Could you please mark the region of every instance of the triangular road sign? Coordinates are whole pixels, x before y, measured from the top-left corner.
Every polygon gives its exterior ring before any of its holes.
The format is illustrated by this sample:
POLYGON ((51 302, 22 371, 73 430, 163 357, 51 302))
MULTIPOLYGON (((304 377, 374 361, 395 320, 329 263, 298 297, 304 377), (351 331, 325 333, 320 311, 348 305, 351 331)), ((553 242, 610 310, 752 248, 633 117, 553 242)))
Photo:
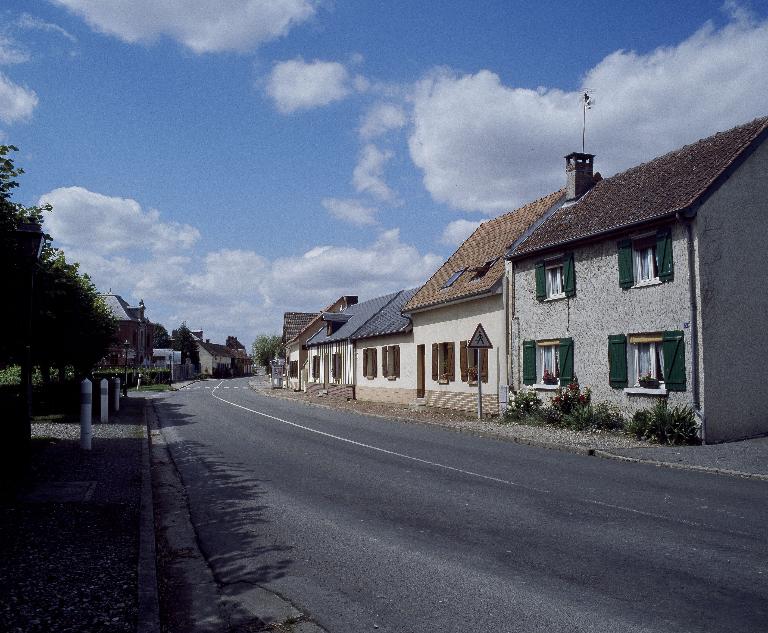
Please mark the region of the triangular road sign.
POLYGON ((469 342, 467 345, 468 348, 481 349, 492 349, 493 346, 482 325, 483 324, 478 324, 476 329, 469 342))

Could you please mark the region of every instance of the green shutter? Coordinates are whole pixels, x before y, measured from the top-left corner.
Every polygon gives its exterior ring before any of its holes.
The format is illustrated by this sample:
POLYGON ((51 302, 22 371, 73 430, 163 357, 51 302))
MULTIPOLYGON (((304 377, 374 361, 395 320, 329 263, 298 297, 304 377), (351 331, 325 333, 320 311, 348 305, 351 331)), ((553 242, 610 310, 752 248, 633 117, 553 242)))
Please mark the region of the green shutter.
POLYGON ((538 262, 535 267, 535 277, 536 299, 540 301, 544 300, 546 297, 546 290, 545 267, 544 262, 538 262))
POLYGON ((684 333, 682 331, 669 331, 664 333, 663 338, 664 380, 666 389, 670 391, 686 391, 686 385, 685 356, 684 333))
POLYGON ((656 259, 658 275, 659 280, 665 282, 672 281, 674 268, 673 263, 673 257, 671 231, 669 228, 660 230, 657 234, 656 253, 656 259))
POLYGON ((609 335, 608 339, 609 349, 609 378, 610 386, 614 388, 622 388, 627 387, 628 382, 627 361, 627 339, 625 335, 621 334, 619 335, 609 335))
POLYGON ((631 288, 634 284, 633 259, 632 244, 631 240, 623 240, 618 243, 618 259, 619 281, 620 287, 624 289, 631 288))
POLYGON ((535 341, 530 340, 526 341, 523 341, 523 384, 528 385, 534 384, 536 381, 536 346, 535 341))
POLYGON ((563 286, 564 292, 567 297, 573 297, 576 293, 576 285, 575 274, 574 257, 574 253, 567 253, 563 259, 563 286))
POLYGON ((574 346, 572 338, 561 338, 559 345, 559 361, 560 385, 564 387, 574 382, 574 363, 573 350, 574 346))

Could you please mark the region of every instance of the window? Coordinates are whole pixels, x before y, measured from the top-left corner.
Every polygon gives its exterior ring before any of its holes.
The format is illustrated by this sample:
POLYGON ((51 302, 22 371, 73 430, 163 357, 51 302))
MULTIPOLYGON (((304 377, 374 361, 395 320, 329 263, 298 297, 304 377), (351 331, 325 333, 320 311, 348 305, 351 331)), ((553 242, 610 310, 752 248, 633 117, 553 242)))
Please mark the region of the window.
POLYGON ((382 348, 382 375, 390 380, 394 380, 400 377, 400 350, 399 346, 386 346, 382 348))
POLYGON ((447 288, 453 285, 466 270, 466 267, 456 271, 446 280, 442 286, 442 290, 443 289, 447 288))
POLYGON ((332 365, 332 373, 333 381, 337 383, 341 383, 343 378, 342 373, 343 373, 342 366, 342 357, 341 353, 334 353, 331 355, 332 365))
POLYGON ((432 379, 437 382, 447 382, 455 380, 455 367, 454 342, 445 342, 441 343, 432 343, 432 379))
POLYGON ((619 241, 618 246, 619 284, 624 289, 662 282, 672 281, 673 277, 673 265, 671 231, 667 228, 659 231, 655 234, 641 236, 630 239, 619 241))
POLYGON ((475 273, 472 279, 472 281, 478 280, 483 278, 488 272, 493 265, 497 262, 499 257, 492 259, 485 262, 480 266, 473 269, 475 273))
POLYGON ((320 355, 316 355, 312 357, 312 377, 316 382, 320 377, 320 355))
MULTIPOLYGON (((460 360, 461 380, 464 382, 470 382, 474 383, 477 381, 478 371, 476 364, 476 350, 467 347, 469 341, 460 341, 460 360)), ((479 372, 482 382, 488 383, 488 349, 480 349, 480 365, 479 372)))
POLYGON ((574 253, 569 253, 562 256, 539 262, 535 265, 535 278, 536 298, 541 301, 575 296, 576 292, 574 253))
POLYGON ((298 361, 290 361, 289 368, 289 376, 292 378, 298 378, 298 361))
POLYGON ((546 298, 556 298, 562 296, 564 296, 562 284, 562 278, 563 266, 561 262, 557 260, 557 262, 546 264, 546 298))
POLYGON ((685 367, 684 336, 682 331, 667 331, 669 332, 633 334, 626 336, 622 334, 608 336, 609 352, 609 381, 612 388, 649 389, 663 389, 669 391, 686 391, 686 372, 685 367))
POLYGON ((523 341, 523 384, 530 385, 555 385, 566 386, 575 380, 574 367, 573 338, 563 338, 537 341, 523 341))

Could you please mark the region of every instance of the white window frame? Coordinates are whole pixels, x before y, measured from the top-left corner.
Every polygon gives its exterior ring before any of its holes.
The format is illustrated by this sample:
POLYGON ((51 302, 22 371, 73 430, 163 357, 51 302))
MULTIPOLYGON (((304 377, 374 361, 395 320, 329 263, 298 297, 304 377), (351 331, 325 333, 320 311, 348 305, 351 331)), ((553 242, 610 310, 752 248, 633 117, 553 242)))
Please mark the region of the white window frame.
POLYGON ((557 258, 545 262, 545 273, 546 299, 557 299, 565 297, 563 281, 563 263, 562 258, 557 258), (552 277, 556 278, 556 283, 552 277))
POLYGON ((544 372, 546 368, 556 377, 559 373, 559 343, 555 343, 539 344, 538 341, 536 345, 537 359, 537 384, 544 385, 544 372))
POLYGON ((645 234, 632 239, 634 286, 650 285, 660 283, 657 266, 655 234, 645 234), (648 269, 648 276, 642 277, 642 272, 643 264, 646 264, 648 269))
POLYGON ((388 346, 382 347, 382 355, 385 348, 387 351, 387 380, 395 380, 399 377, 395 375, 395 358, 394 349, 400 345, 392 345, 388 346))
POLYGON ((640 376, 645 374, 641 373, 640 362, 641 350, 647 346, 650 355, 651 363, 651 368, 650 373, 653 378, 659 381, 659 389, 664 389, 664 362, 662 346, 662 341, 657 342, 637 343, 628 343, 628 350, 629 358, 628 367, 632 373, 629 377, 629 384, 634 388, 639 389, 643 389, 639 383, 640 376))

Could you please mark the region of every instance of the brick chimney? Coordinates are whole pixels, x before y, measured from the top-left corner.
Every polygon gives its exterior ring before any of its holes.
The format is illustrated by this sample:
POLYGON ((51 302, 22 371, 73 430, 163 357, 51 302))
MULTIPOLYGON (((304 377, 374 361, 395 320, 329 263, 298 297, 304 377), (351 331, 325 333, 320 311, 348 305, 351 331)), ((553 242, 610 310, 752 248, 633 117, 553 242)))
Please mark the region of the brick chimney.
POLYGON ((595 183, 595 179, 593 176, 593 163, 594 155, 585 153, 574 152, 564 157, 566 160, 566 173, 567 177, 566 194, 566 200, 571 201, 579 198, 591 188, 595 183))

